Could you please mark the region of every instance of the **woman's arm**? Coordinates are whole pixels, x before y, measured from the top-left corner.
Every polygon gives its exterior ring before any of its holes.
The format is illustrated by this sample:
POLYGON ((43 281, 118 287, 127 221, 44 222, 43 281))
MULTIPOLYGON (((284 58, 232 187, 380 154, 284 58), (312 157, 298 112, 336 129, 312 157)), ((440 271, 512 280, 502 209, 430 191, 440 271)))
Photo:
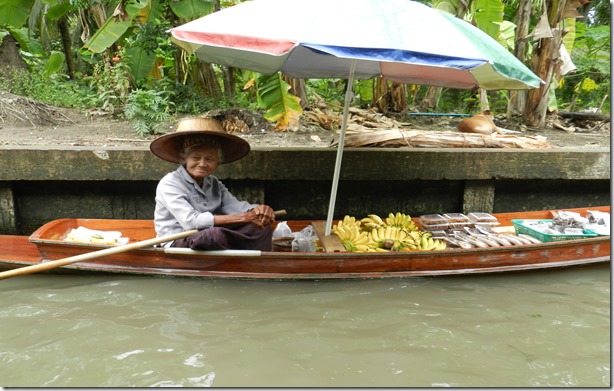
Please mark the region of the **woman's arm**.
POLYGON ((257 207, 245 212, 236 214, 218 215, 214 215, 214 225, 217 226, 244 224, 248 223, 253 224, 261 228, 265 226, 270 225, 275 221, 275 217, 273 209, 267 205, 258 205, 257 207))

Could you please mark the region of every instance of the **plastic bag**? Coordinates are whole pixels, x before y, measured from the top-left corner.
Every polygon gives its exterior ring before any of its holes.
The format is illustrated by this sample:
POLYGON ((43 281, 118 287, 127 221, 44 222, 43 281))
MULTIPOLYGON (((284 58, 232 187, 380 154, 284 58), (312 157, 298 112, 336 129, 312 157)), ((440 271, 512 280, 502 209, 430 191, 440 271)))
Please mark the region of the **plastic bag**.
POLYGON ((316 252, 316 244, 317 236, 314 229, 311 225, 306 226, 308 227, 303 228, 300 232, 294 233, 295 238, 292 243, 292 252, 316 252))
POLYGON ((284 221, 278 223, 272 235, 272 239, 286 237, 290 237, 294 236, 286 221, 284 221))
POLYGON ((594 211, 588 210, 587 215, 588 223, 585 228, 589 229, 595 232, 600 235, 604 235, 606 236, 611 234, 610 229, 610 214, 606 212, 594 211))

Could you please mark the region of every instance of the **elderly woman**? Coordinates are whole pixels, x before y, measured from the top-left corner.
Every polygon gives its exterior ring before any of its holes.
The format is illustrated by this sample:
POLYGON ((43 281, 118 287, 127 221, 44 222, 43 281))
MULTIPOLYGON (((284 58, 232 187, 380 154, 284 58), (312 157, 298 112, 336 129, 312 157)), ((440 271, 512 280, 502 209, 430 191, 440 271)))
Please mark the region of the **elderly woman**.
POLYGON ((271 207, 240 201, 232 195, 221 181, 213 175, 219 164, 229 163, 240 159, 249 153, 250 147, 246 140, 224 132, 219 122, 210 118, 193 118, 181 120, 176 132, 159 137, 150 144, 151 152, 162 159, 180 164, 176 170, 163 177, 157 186, 154 222, 158 238, 187 230, 198 229, 196 234, 165 244, 174 247, 186 247, 196 250, 241 249, 252 249, 270 251, 272 246, 272 225, 275 219, 274 212, 271 207))

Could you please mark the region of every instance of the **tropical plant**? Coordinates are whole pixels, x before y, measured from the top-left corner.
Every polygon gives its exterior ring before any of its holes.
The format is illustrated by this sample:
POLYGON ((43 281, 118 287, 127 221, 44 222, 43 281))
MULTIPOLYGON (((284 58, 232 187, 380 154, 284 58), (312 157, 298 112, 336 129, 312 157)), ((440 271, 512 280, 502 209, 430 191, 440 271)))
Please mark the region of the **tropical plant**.
POLYGON ((272 75, 263 75, 256 79, 258 100, 260 104, 265 110, 264 118, 271 122, 276 122, 276 129, 296 129, 298 126, 298 119, 302 111, 299 98, 287 92, 290 88, 289 84, 283 81, 279 72, 272 75))
MULTIPOLYGON (((252 109, 265 108, 267 118, 276 122, 279 130, 290 127, 305 106, 313 101, 333 106, 342 104, 345 92, 345 80, 291 80, 282 75, 262 76, 253 72, 204 63, 174 45, 167 32, 169 28, 243 1, 239 0, 53 0, 0 0, 0 37, 10 33, 18 41, 22 55, 30 66, 34 83, 19 82, 15 87, 32 96, 50 96, 48 89, 66 83, 87 104, 97 105, 116 114, 123 114, 130 104, 131 118, 145 117, 140 111, 157 104, 166 114, 181 113, 195 114, 208 110, 235 104, 252 109)), ((505 92, 481 93, 477 90, 472 91, 397 85, 377 79, 356 81, 353 89, 356 93, 355 104, 402 112, 421 103, 420 111, 469 111, 481 100, 500 111, 509 101, 516 111, 524 111, 529 122, 538 123, 543 117, 544 99, 550 98, 551 107, 577 108, 598 107, 609 109, 610 71, 609 1, 599 0, 580 6, 576 3, 551 0, 424 0, 432 6, 464 18, 495 37, 548 83, 537 91, 509 95, 505 92), (537 28, 543 14, 548 20, 545 31, 564 29, 559 36, 577 68, 574 72, 556 78, 547 53, 555 53, 558 43, 538 34, 544 23, 537 28)), ((55 101, 74 105, 68 98, 55 101)), ((152 131, 147 126, 139 124, 141 131, 152 131)))
POLYGON ((170 119, 170 115, 172 104, 162 91, 145 90, 137 89, 130 92, 128 96, 124 109, 125 117, 130 120, 138 135, 142 136, 146 135, 159 133, 162 131, 164 123, 170 119))

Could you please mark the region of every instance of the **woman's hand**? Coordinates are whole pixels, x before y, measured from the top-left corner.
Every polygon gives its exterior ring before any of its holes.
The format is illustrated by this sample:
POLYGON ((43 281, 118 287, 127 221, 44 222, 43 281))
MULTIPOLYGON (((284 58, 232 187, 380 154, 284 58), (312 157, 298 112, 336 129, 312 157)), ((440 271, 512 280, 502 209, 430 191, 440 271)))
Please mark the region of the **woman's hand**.
POLYGON ((273 209, 266 205, 260 205, 249 211, 243 213, 227 215, 214 215, 214 226, 229 226, 239 224, 244 224, 246 223, 253 224, 261 228, 274 223, 275 219, 275 215, 273 209))
POLYGON ((255 208, 245 213, 246 218, 247 222, 255 225, 261 228, 265 226, 270 225, 275 221, 275 217, 273 209, 267 205, 260 205, 255 208))

